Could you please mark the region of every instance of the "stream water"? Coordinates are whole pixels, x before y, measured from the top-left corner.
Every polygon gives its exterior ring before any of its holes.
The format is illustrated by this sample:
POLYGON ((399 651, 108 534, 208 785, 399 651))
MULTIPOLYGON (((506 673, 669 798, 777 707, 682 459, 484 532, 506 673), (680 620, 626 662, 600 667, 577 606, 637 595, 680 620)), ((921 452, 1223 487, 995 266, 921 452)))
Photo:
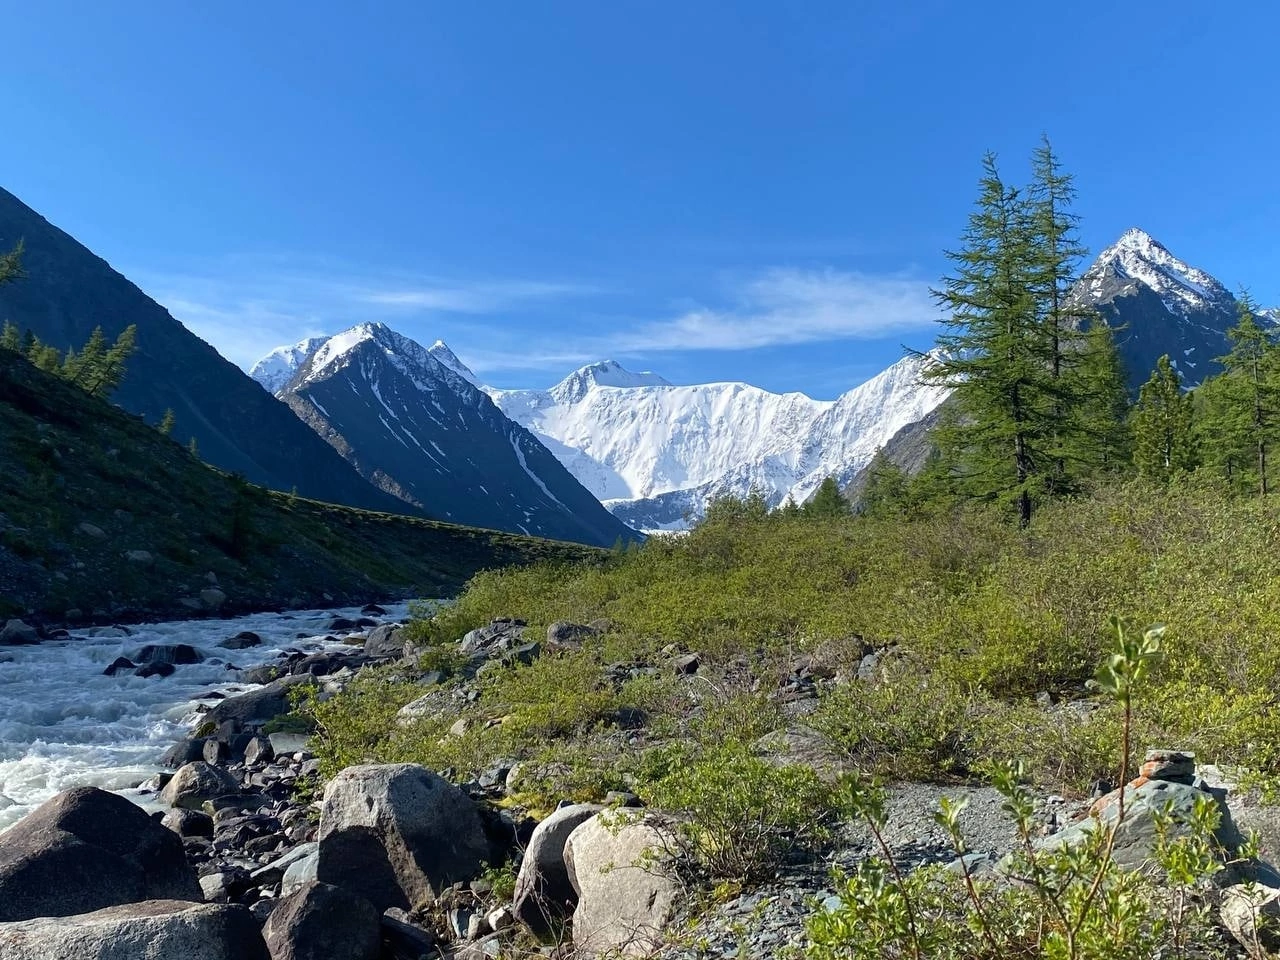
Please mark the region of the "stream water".
MULTIPOLYGON (((0 647, 0 830, 7 828, 48 798, 73 786, 92 785, 120 793, 145 806, 148 799, 137 787, 160 771, 163 753, 198 721, 200 704, 214 702, 216 694, 233 695, 251 688, 239 681, 241 670, 276 660, 285 649, 322 650, 329 623, 336 617, 359 618, 359 608, 254 614, 230 619, 165 622, 75 631, 70 639, 20 647, 0 647), (140 678, 127 672, 111 677, 102 672, 116 657, 134 655, 146 644, 191 644, 207 657, 204 663, 178 666, 172 676, 140 678), (219 643, 245 630, 259 634, 263 644, 241 650, 222 649, 219 643)), ((386 615, 375 618, 384 623, 405 618, 408 604, 384 604, 386 615)))

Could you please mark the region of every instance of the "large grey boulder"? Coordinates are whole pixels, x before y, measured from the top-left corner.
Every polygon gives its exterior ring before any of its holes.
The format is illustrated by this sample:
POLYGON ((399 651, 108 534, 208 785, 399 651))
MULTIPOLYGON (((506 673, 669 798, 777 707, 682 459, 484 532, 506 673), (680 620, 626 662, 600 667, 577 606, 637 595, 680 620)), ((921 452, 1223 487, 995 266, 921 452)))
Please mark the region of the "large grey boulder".
POLYGON ((570 835, 565 846, 565 860, 571 884, 579 896, 572 922, 575 956, 594 957, 605 954, 632 957, 650 956, 662 944, 662 930, 671 918, 682 891, 670 868, 671 837, 654 820, 634 819, 627 813, 603 812, 581 823, 570 835))
POLYGON ((275 717, 288 712, 292 708, 289 699, 291 689, 300 684, 315 684, 315 679, 308 674, 283 677, 255 690, 219 702, 205 716, 205 720, 217 727, 227 723, 236 732, 252 727, 259 727, 275 717))
POLYGON ((374 628, 367 635, 363 645, 363 652, 365 656, 373 658, 400 657, 404 654, 405 640, 404 632, 402 626, 389 624, 374 628))
POLYGON ((115 905, 151 899, 202 900, 202 895, 193 870, 186 862, 180 838, 123 797, 92 787, 80 787, 57 795, 0 836, 0 922, 84 913, 115 905))
POLYGON ((381 915, 367 900, 360 896, 327 884, 312 881, 288 895, 274 907, 262 931, 273 960, 379 960, 381 915))
POLYGON ((0 956, 7 960, 271 960, 262 937, 249 911, 241 905, 201 904, 171 900, 151 900, 143 902, 114 906, 84 914, 0 923, 0 956))
POLYGON ((261 931, 273 960, 377 960, 381 950, 381 916, 363 896, 313 881, 286 896, 275 907, 261 931))
POLYGON ((226 771, 202 761, 195 761, 181 766, 160 793, 160 799, 172 807, 180 807, 193 810, 200 810, 205 802, 217 797, 240 792, 241 786, 238 780, 226 771))
POLYGON ((0 629, 0 645, 29 645, 39 643, 39 636, 37 630, 32 626, 19 619, 9 619, 0 629))
POLYGON ((1129 869, 1138 869, 1150 864, 1155 856, 1158 836, 1157 815, 1167 812, 1171 822, 1168 836, 1171 840, 1188 833, 1196 803, 1210 800, 1219 811, 1219 824, 1213 835, 1224 861, 1231 860, 1241 845, 1242 838, 1226 801, 1226 790, 1212 787, 1196 776, 1190 756, 1166 751, 1155 751, 1143 766, 1143 775, 1124 788, 1124 818, 1120 818, 1120 794, 1118 790, 1096 801, 1090 817, 1060 832, 1040 839, 1036 845, 1042 849, 1080 845, 1096 830, 1115 830, 1112 856, 1119 865, 1129 869))
POLYGON ((513 905, 514 916, 538 937, 548 937, 553 931, 552 921, 566 917, 571 914, 579 898, 570 880, 565 860, 565 845, 570 835, 579 825, 599 813, 602 808, 595 804, 574 804, 557 809, 536 826, 528 843, 516 880, 513 905))
POLYGON ((342 770, 327 786, 321 812, 317 879, 365 897, 381 912, 392 906, 408 909, 430 902, 448 885, 477 875, 490 850, 477 808, 466 794, 425 767, 413 764, 359 765, 342 770))

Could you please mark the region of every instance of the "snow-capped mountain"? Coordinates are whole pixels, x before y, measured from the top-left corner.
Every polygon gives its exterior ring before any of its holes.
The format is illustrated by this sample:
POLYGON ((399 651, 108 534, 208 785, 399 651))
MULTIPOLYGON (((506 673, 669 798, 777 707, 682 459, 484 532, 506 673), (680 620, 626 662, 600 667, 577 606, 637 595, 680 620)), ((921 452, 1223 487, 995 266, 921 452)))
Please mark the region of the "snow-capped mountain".
POLYGON ((675 386, 653 373, 632 373, 611 361, 582 368, 548 390, 490 390, 502 411, 534 432, 615 515, 642 529, 679 529, 702 512, 708 498, 725 493, 744 495, 756 488, 775 506, 790 496, 799 503, 808 498, 828 475, 846 484, 900 428, 925 416, 945 398, 947 390, 918 382, 927 358, 909 357, 834 401, 818 401, 800 393, 776 394, 741 382, 675 386))
POLYGON ((1215 360, 1231 348, 1225 332, 1237 322, 1235 297, 1216 278, 1174 256, 1170 251, 1144 231, 1136 228, 1126 231, 1117 242, 1103 251, 1077 282, 1072 295, 1077 302, 1097 310, 1108 325, 1117 329, 1117 342, 1132 386, 1144 383, 1161 355, 1168 354, 1188 387, 1219 370, 1215 360))
POLYGON ((607 512, 532 434, 507 418, 473 382, 474 377, 441 342, 428 349, 380 324, 362 324, 332 337, 275 350, 253 372, 273 382, 290 366, 293 372, 275 394, 376 486, 442 520, 605 546, 635 538, 635 533, 607 512))
POLYGON ((256 363, 250 371, 250 376, 273 395, 285 386, 300 366, 327 341, 326 337, 307 338, 293 345, 278 347, 256 363))

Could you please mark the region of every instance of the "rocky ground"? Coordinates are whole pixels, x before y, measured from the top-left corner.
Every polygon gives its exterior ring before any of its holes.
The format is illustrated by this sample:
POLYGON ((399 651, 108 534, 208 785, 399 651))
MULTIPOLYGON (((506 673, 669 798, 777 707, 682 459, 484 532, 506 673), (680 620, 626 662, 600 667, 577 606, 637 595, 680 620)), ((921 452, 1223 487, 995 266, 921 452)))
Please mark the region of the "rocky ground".
MULTIPOLYGON (((366 667, 406 656, 403 633, 373 604, 360 620, 331 623, 334 636, 348 636, 349 650, 294 649, 277 664, 256 670, 257 690, 214 704, 190 738, 175 745, 166 760, 171 770, 151 785, 169 809, 158 822, 118 797, 88 787, 61 794, 0 838, 0 956, 14 960, 140 956, 349 960, 492 957, 654 955, 673 960, 780 957, 805 946, 805 918, 835 901, 832 869, 850 870, 880 846, 864 825, 848 824, 821 856, 779 864, 776 874, 746 889, 731 885, 695 892, 669 868, 670 823, 635 807, 627 795, 614 796, 615 809, 567 802, 539 823, 503 807, 507 770, 498 768, 469 783, 451 784, 433 771, 406 763, 344 769, 322 792, 306 735, 267 730, 289 707, 289 692, 302 683, 335 692, 366 667), (514 860, 519 866, 513 889, 485 866, 514 860)), ((951 843, 932 817, 942 796, 968 801, 961 820, 971 851, 996 862, 1016 840, 1000 794, 987 787, 901 784, 889 790, 883 839, 903 870, 955 859, 951 843)), ((1248 794, 1230 790, 1216 770, 1195 771, 1190 757, 1169 751, 1153 756, 1131 788, 1130 812, 1118 833, 1118 856, 1150 850, 1151 833, 1143 810, 1168 798, 1187 804, 1196 795, 1227 797, 1238 825, 1261 830, 1264 855, 1280 841, 1280 815, 1248 794)), ((507 620, 467 634, 458 649, 475 660, 525 661, 590 635, 590 625, 554 624, 544 641, 529 639, 519 622, 507 620)), ((811 757, 820 749, 803 727, 813 685, 800 669, 782 683, 793 725, 763 745, 780 756, 811 757)), ((1037 831, 1049 837, 1069 838, 1094 801, 1041 795, 1035 798, 1037 831)), ((423 699, 404 708, 409 715, 441 695, 428 675, 423 699)), ((255 644, 252 633, 226 638, 229 650, 255 644)), ((691 673, 699 667, 685 656, 674 669, 691 673)), ((1219 956, 1233 955, 1225 938, 1219 956)))

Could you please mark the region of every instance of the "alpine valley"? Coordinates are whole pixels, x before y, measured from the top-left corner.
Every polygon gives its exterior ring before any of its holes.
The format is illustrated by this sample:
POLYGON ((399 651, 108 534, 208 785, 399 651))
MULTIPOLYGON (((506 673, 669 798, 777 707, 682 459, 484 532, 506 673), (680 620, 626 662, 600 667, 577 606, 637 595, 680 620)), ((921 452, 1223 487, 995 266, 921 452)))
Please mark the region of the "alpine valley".
MULTIPOLYGON (((571 501, 597 538, 615 535, 568 485, 546 450, 617 518, 636 530, 685 530, 715 496, 760 493, 770 506, 807 500, 827 476, 847 489, 882 447, 911 466, 917 466, 947 389, 920 381, 930 355, 910 355, 832 401, 815 400, 801 393, 776 394, 742 382, 675 385, 654 372, 631 372, 613 360, 581 367, 548 389, 502 389, 486 386, 440 340, 428 349, 378 324, 277 349, 253 367, 252 376, 283 400, 378 487, 426 509, 448 502, 444 518, 477 523, 477 499, 506 512, 497 526, 527 532, 565 535, 562 507, 571 501), (540 496, 501 485, 498 477, 532 478, 540 496), (478 457, 471 445, 482 443, 487 453, 478 457)), ((1235 297, 1211 275, 1180 260, 1145 232, 1133 228, 1100 254, 1074 287, 1073 301, 1093 309, 1113 328, 1130 383, 1135 388, 1167 352, 1189 387, 1217 368, 1215 360, 1230 348, 1225 331, 1236 321, 1235 297)))

